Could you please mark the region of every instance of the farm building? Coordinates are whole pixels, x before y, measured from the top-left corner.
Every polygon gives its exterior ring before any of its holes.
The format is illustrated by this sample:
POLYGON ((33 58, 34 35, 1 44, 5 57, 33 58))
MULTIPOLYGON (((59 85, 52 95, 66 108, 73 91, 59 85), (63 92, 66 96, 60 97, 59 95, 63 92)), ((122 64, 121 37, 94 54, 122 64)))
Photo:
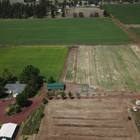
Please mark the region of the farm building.
POLYGON ((7 124, 3 124, 0 130, 0 140, 14 140, 15 138, 16 133, 15 133, 17 128, 17 124, 11 123, 5 123, 7 124))
POLYGON ((5 90, 5 93, 10 93, 14 96, 12 97, 16 97, 16 94, 17 96, 20 92, 21 94, 24 89, 26 85, 27 84, 6 84, 5 88, 4 86, 5 90))
POLYGON ((54 83, 47 84, 47 88, 46 86, 47 90, 65 90, 65 84, 64 83, 56 82, 54 83))

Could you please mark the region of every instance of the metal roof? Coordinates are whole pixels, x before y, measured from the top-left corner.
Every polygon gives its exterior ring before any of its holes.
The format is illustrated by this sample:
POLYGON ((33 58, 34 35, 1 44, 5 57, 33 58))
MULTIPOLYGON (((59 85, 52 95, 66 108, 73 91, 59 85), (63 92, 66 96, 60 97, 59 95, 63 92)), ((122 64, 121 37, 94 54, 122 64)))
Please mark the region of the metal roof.
POLYGON ((6 89, 6 93, 8 93, 12 92, 12 94, 21 93, 22 93, 22 92, 24 89, 26 85, 27 84, 6 84, 6 86, 4 88, 6 89))
POLYGON ((11 123, 5 123, 7 124, 3 124, 0 130, 0 137, 5 137, 12 138, 12 137, 17 126, 17 124, 11 123))
POLYGON ((64 83, 58 83, 57 82, 53 83, 47 84, 47 88, 48 90, 53 89, 64 89, 64 83))

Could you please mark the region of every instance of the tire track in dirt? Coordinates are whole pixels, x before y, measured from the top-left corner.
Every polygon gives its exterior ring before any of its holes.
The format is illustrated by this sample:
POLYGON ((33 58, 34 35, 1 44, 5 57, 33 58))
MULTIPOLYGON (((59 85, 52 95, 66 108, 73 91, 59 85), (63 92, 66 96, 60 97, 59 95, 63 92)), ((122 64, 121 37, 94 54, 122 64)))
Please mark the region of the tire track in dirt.
POLYGON ((112 56, 113 56, 115 60, 120 74, 123 79, 124 83, 125 86, 128 91, 129 89, 129 88, 127 84, 126 85, 126 80, 124 76, 120 66, 115 56, 113 50, 112 52, 112 48, 110 48, 110 50, 112 54, 112 56))
POLYGON ((111 72, 108 60, 106 54, 105 54, 103 46, 102 47, 102 52, 104 56, 106 64, 108 71, 108 73, 110 77, 111 82, 115 90, 116 90, 116 84, 115 86, 110 70, 111 72))
POLYGON ((133 33, 122 24, 115 18, 112 16, 112 20, 118 25, 128 34, 132 37, 135 41, 140 43, 140 38, 139 38, 133 33))
POLYGON ((86 83, 90 85, 89 74, 89 59, 87 45, 86 47, 86 83))
POLYGON ((136 81, 137 81, 136 83, 138 86, 138 83, 137 79, 135 79, 135 74, 131 66, 129 65, 131 65, 128 61, 128 60, 125 55, 126 54, 122 53, 122 50, 120 46, 118 46, 119 51, 122 56, 124 61, 125 61, 127 65, 130 70, 130 74, 133 80, 136 81))

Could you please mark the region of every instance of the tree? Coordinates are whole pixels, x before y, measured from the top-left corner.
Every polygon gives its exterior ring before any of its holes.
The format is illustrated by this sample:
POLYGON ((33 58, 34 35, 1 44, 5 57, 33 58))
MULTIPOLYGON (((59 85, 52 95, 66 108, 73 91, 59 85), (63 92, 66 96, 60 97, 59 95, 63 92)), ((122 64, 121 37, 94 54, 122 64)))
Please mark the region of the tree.
POLYGON ((47 104, 48 102, 49 101, 45 99, 47 98, 43 98, 42 101, 43 104, 47 104))
POLYGON ((61 95, 62 99, 65 99, 65 93, 63 92, 61 92, 61 95))
POLYGON ((84 17, 83 12, 79 12, 79 17, 82 18, 84 17))
POLYGON ((76 95, 79 100, 80 97, 80 93, 78 92, 76 92, 76 95))
POLYGON ((0 77, 0 95, 2 95, 4 88, 4 87, 6 84, 6 80, 4 78, 0 77))
POLYGON ((73 96, 71 92, 69 90, 68 94, 69 98, 73 98, 71 97, 73 96))
POLYGON ((94 17, 99 17, 99 16, 98 12, 95 12, 94 15, 94 17))
POLYGON ((21 93, 17 95, 16 98, 16 103, 21 107, 25 107, 26 106, 28 102, 28 98, 27 97, 24 93, 21 93))
POLYGON ((3 74, 2 74, 4 79, 7 81, 9 81, 12 76, 12 75, 7 68, 4 68, 4 70, 3 74))
POLYGON ((62 17, 65 17, 65 11, 66 10, 62 9, 62 17))
POLYGON ((109 11, 108 13, 105 9, 103 12, 103 14, 105 17, 109 17, 110 16, 109 11))
POLYGON ((52 76, 50 76, 49 80, 48 78, 48 83, 55 83, 56 82, 52 76))
POLYGON ((31 65, 27 65, 20 75, 19 76, 18 80, 19 80, 20 83, 29 83, 27 82, 33 79, 36 81, 37 81, 39 75, 39 71, 40 72, 38 68, 36 68, 31 65))

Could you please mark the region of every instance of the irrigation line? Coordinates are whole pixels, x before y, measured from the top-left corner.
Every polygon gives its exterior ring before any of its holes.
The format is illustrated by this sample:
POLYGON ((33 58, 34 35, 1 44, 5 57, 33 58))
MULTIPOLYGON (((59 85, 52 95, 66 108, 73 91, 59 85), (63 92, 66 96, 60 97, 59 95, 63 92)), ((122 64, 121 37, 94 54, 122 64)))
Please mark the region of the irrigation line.
MULTIPOLYGON (((133 61, 135 64, 136 65, 140 68, 140 64, 138 62, 134 57, 130 51, 131 50, 128 50, 128 47, 125 47, 127 51, 128 51, 131 56, 133 60, 133 61)), ((139 85, 140 85, 140 81, 136 74, 135 73, 134 71, 135 77, 136 78, 139 85)), ((131 68, 132 70, 132 67, 131 68)))
POLYGON ((125 86, 128 91, 129 89, 129 88, 127 84, 126 85, 126 81, 125 76, 124 76, 120 66, 117 60, 113 51, 112 50, 112 48, 110 48, 111 53, 112 52, 112 56, 113 56, 115 60, 117 65, 116 65, 118 68, 120 74, 123 79, 124 83, 125 86))
POLYGON ((87 47, 86 45, 86 82, 87 84, 90 83, 89 76, 89 62, 88 64, 89 60, 89 59, 87 47))
POLYGON ((95 54, 94 52, 95 56, 95 61, 97 68, 96 66, 97 76, 99 80, 99 86, 100 90, 104 90, 103 89, 101 82, 101 75, 99 69, 98 59, 96 51, 96 50, 95 46, 94 48, 95 54))
MULTIPOLYGON (((129 68, 131 71, 129 71, 131 76, 135 83, 136 80, 134 76, 132 75, 136 75, 135 74, 131 67, 133 67, 129 65, 131 65, 128 61, 128 59, 126 59, 126 55, 123 53, 122 52, 122 48, 121 50, 120 46, 118 46, 119 51, 121 54, 123 59, 126 63, 126 64, 129 68)), ((137 85, 138 85, 137 81, 136 84, 137 85)))
POLYGON ((103 46, 102 47, 102 52, 104 56, 105 61, 108 71, 108 73, 110 77, 111 82, 115 90, 116 90, 116 85, 114 83, 112 76, 110 72, 111 72, 108 60, 106 54, 105 54, 103 46))

